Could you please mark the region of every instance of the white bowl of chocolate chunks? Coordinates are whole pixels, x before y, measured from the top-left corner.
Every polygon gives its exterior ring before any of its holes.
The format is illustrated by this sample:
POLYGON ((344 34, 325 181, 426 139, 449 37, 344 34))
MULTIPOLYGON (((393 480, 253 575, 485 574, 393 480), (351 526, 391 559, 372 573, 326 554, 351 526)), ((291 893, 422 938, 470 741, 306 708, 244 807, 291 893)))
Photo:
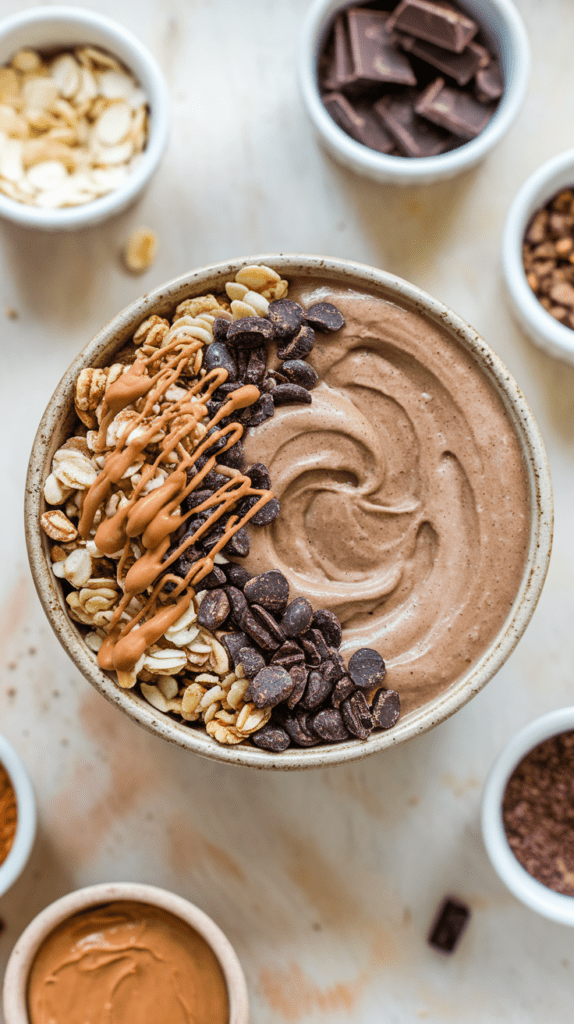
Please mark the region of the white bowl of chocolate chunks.
POLYGON ((510 375, 484 341, 460 318, 419 289, 389 274, 347 261, 295 254, 237 260, 190 272, 136 301, 106 325, 75 360, 52 397, 34 443, 27 484, 26 525, 32 573, 51 626, 78 668, 105 697, 143 726, 195 753, 240 765, 292 769, 351 761, 411 738, 450 716, 491 679, 525 630, 544 581, 551 546, 552 496, 544 449, 530 411, 510 375))
POLYGON ((380 182, 423 184, 450 178, 478 164, 507 131, 522 105, 527 85, 530 60, 528 38, 521 18, 511 0, 463 0, 446 4, 438 0, 398 0, 391 5, 342 4, 336 0, 315 0, 306 18, 302 33, 299 62, 299 80, 304 103, 324 147, 336 160, 352 170, 380 182))

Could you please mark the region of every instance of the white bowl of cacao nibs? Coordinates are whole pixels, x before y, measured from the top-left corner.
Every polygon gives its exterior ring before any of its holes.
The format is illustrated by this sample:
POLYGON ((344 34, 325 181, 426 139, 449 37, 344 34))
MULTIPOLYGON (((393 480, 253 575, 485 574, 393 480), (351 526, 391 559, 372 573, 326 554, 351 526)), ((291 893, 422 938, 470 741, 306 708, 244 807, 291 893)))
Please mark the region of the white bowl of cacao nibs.
POLYGON ((350 261, 283 253, 240 259, 191 272, 140 298, 106 325, 73 362, 47 407, 34 444, 27 483, 26 528, 31 567, 41 601, 57 637, 82 673, 106 698, 148 730, 204 756, 247 766, 292 769, 351 761, 423 733, 456 711, 496 674, 526 628, 545 579, 552 537, 552 491, 543 445, 527 404, 507 370, 473 329, 439 302, 400 278, 350 261), (465 500, 474 487, 481 502, 465 500))
POLYGON ((169 123, 169 99, 165 80, 155 58, 131 32, 116 22, 93 11, 58 5, 52 7, 30 8, 0 21, 0 215, 22 226, 49 231, 67 231, 89 227, 125 210, 149 183, 158 166, 166 146, 169 123))
POLYGON ((523 21, 511 0, 463 0, 446 4, 441 0, 399 0, 381 5, 350 3, 337 0, 314 0, 302 28, 298 71, 301 92, 306 109, 323 146, 339 163, 373 180, 401 185, 433 183, 459 174, 481 162, 508 130, 522 105, 528 81, 531 54, 523 21))
POLYGON ((518 192, 509 210, 505 224, 502 245, 502 265, 511 306, 517 320, 532 340, 553 356, 574 364, 574 150, 568 150, 549 160, 530 176, 518 192))

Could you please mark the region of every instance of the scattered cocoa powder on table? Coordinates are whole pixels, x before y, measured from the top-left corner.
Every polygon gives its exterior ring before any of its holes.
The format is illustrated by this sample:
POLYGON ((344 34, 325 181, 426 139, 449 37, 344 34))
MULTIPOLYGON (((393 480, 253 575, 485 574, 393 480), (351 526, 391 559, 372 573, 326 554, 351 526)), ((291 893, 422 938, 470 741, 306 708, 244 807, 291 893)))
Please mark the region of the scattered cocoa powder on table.
POLYGON ((15 792, 10 779, 4 767, 0 764, 0 865, 5 860, 9 853, 14 840, 17 823, 17 808, 15 792))
POLYGON ((574 730, 551 737, 531 750, 515 769, 508 782, 503 801, 503 821, 510 847, 525 870, 540 882, 558 893, 574 897, 574 730))

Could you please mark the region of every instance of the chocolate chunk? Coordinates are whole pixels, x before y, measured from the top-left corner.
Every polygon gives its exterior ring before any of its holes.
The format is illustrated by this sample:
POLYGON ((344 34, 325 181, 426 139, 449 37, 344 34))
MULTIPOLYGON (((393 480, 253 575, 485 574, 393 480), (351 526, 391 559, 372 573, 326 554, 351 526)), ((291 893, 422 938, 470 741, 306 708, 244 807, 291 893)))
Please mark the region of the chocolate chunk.
POLYGON ((244 593, 249 602, 257 604, 271 612, 282 614, 287 606, 289 593, 289 584, 285 576, 278 570, 270 570, 251 578, 245 585, 244 593))
POLYGON ((322 665, 321 670, 325 678, 329 685, 330 689, 332 689, 341 676, 339 667, 330 659, 323 662, 322 665))
POLYGON ((309 307, 305 313, 305 319, 306 323, 316 330, 326 333, 336 332, 346 324, 343 316, 334 304, 326 302, 319 302, 309 307))
POLYGON ((386 83, 392 83, 398 85, 416 85, 416 78, 409 60, 394 46, 392 35, 388 28, 389 16, 387 12, 358 7, 347 10, 347 23, 353 73, 352 86, 362 89, 386 83))
POLYGON ((447 953, 452 953, 461 938, 470 918, 470 909, 462 900, 451 896, 444 899, 440 906, 428 936, 428 943, 440 951, 447 953))
POLYGON ((373 110, 393 137, 397 146, 403 155, 413 157, 427 157, 437 155, 447 150, 451 145, 453 140, 451 135, 441 128, 435 127, 417 114, 414 105, 420 95, 413 91, 399 95, 385 95, 373 105, 373 110))
POLYGON ((254 678, 265 666, 265 660, 258 651, 251 647, 244 647, 238 651, 238 663, 241 663, 246 677, 250 679, 254 678))
POLYGON ((317 649, 317 648, 311 639, 308 639, 308 635, 304 636, 299 636, 299 642, 305 655, 305 662, 312 667, 318 667, 321 663, 321 658, 317 649))
POLYGON ((293 600, 287 607, 281 620, 281 625, 288 637, 295 637, 307 631, 311 624, 313 616, 313 610, 309 601, 306 598, 300 597, 293 600))
POLYGON ((360 690, 357 690, 341 703, 340 708, 343 720, 348 730, 359 739, 366 740, 372 731, 374 724, 364 693, 360 690))
POLYGON ((264 346, 251 350, 245 376, 245 383, 258 386, 262 383, 266 369, 266 351, 264 346))
POLYGON ((240 381, 244 380, 249 359, 249 349, 246 347, 237 348, 237 355, 238 377, 240 381))
POLYGON ((240 527, 223 549, 223 553, 228 556, 245 557, 249 554, 250 546, 250 539, 249 534, 245 527, 240 527))
POLYGON ((263 526, 268 525, 272 522, 279 516, 281 509, 280 503, 278 499, 273 497, 262 506, 251 518, 250 522, 256 526, 263 526))
POLYGON ((267 666, 259 671, 251 681, 245 695, 245 700, 251 700, 257 708, 272 707, 287 699, 292 691, 294 684, 290 674, 280 666, 267 666))
POLYGON ((290 744, 290 739, 288 733, 280 726, 269 723, 251 735, 252 742, 258 747, 264 750, 272 752, 283 752, 290 744))
POLYGON ((329 658, 333 663, 336 671, 335 680, 338 680, 347 674, 347 669, 344 661, 339 651, 334 648, 329 648, 329 658))
POLYGON ((343 701, 347 699, 355 690, 355 686, 351 679, 348 676, 344 676, 339 679, 335 685, 331 695, 331 703, 335 708, 339 708, 343 701))
POLYGON ((312 710, 317 708, 329 697, 332 687, 328 680, 326 680, 322 672, 313 668, 309 673, 305 691, 298 705, 306 710, 312 710))
POLYGON ((248 608, 241 617, 240 626, 255 642, 257 645, 265 650, 274 651, 280 647, 280 643, 261 623, 248 608))
POLYGON ((242 630, 241 622, 243 617, 248 610, 248 605, 245 596, 240 590, 233 586, 228 586, 226 589, 227 596, 230 604, 232 620, 242 630))
POLYGON ((437 3, 432 0, 401 0, 389 19, 387 27, 389 31, 403 32, 425 40, 447 50, 459 53, 463 51, 478 30, 477 24, 460 11, 455 10, 442 2, 437 3))
POLYGON ((222 434, 220 426, 218 425, 210 428, 205 435, 203 439, 204 443, 208 439, 212 437, 214 438, 213 443, 204 449, 203 455, 208 458, 216 454, 224 448, 228 442, 228 437, 222 434))
POLYGON ((249 638, 244 632, 226 633, 221 639, 221 641, 235 667, 236 667, 240 660, 239 655, 240 650, 248 646, 249 638))
POLYGON ((320 631, 329 647, 339 649, 342 637, 342 629, 340 621, 335 614, 326 609, 317 609, 314 613, 312 622, 312 626, 320 631))
POLYGON ((329 649, 326 644, 322 633, 318 629, 310 628, 304 635, 305 639, 310 640, 313 644, 319 656, 321 662, 328 660, 330 656, 329 649))
MULTIPOLYGON (((215 341, 204 349, 203 363, 203 367, 207 372, 220 367, 224 368, 228 373, 227 381, 234 382, 237 380, 237 365, 235 357, 231 350, 224 343, 215 341)), ((222 322, 227 323, 227 321, 222 322)))
POLYGON ((201 588, 204 589, 211 590, 225 585, 228 581, 226 576, 219 566, 215 565, 212 571, 205 576, 201 581, 201 588))
POLYGON ((241 421, 245 427, 255 427, 259 426, 274 415, 274 402, 270 394, 262 393, 256 402, 245 410, 241 417, 241 421))
POLYGON ((311 391, 317 384, 319 380, 319 376, 315 369, 307 363, 302 360, 288 360, 283 363, 282 371, 290 383, 297 385, 311 391))
POLYGON ((356 686, 365 689, 370 689, 381 685, 386 675, 386 669, 384 660, 377 651, 367 648, 359 648, 351 657, 348 664, 348 673, 356 686))
POLYGON ((279 299, 269 303, 268 312, 268 319, 272 323, 275 330, 275 336, 278 342, 291 338, 298 332, 303 322, 304 316, 304 312, 301 306, 297 303, 287 299, 279 299))
POLYGON ((235 320, 230 324, 227 334, 227 344, 236 349, 254 349, 259 348, 267 342, 273 340, 275 336, 275 331, 272 323, 266 317, 250 316, 235 320))
POLYGON ((230 323, 227 319, 218 316, 214 321, 212 327, 214 343, 225 342, 230 323))
POLYGON ((392 728, 396 723, 400 715, 400 698, 398 693, 393 690, 387 690, 381 689, 376 694, 371 704, 371 713, 376 727, 386 730, 392 728))
POLYGON ((344 723, 340 712, 334 708, 319 711, 312 719, 312 728, 321 738, 327 742, 340 742, 350 738, 350 735, 344 723))
POLYGON ((304 388, 294 384, 287 383, 285 384, 280 384, 271 391, 271 396, 275 406, 294 403, 312 404, 312 397, 309 391, 304 388))
POLYGON ((467 140, 473 139, 483 131, 491 117, 495 106, 481 103, 468 93, 454 87, 446 86, 443 78, 439 77, 427 87, 415 104, 415 110, 418 115, 451 132, 458 137, 467 140))
POLYGON ((476 75, 476 96, 480 103, 489 103, 500 98, 503 92, 503 82, 500 70, 496 62, 492 60, 487 66, 480 69, 476 75))
POLYGON ((399 36, 397 40, 403 49, 424 61, 443 74, 447 75, 455 80, 459 86, 467 85, 480 68, 484 57, 484 48, 472 42, 460 53, 455 53, 411 36, 399 36))
POLYGON ((278 348, 277 353, 278 358, 282 360, 303 359, 312 352, 315 342, 315 332, 311 327, 304 324, 300 328, 292 338, 286 340, 282 346, 278 348))
POLYGON ((261 606, 256 603, 251 603, 251 609, 254 614, 274 639, 278 641, 278 646, 282 645, 286 640, 286 636, 283 629, 277 622, 273 615, 266 608, 261 606))
POLYGON ((229 468, 235 468, 241 470, 245 462, 244 451, 244 447, 242 441, 238 441, 227 450, 218 455, 218 463, 229 468))
POLYGON ((288 733, 291 739, 297 746, 306 747, 311 747, 317 745, 320 741, 318 736, 312 729, 310 715, 304 711, 296 715, 292 713, 285 715, 283 719, 283 726, 288 733))
POLYGON ((350 48, 346 12, 338 14, 334 21, 333 32, 334 64, 334 74, 332 78, 337 88, 353 87, 355 80, 355 73, 350 48))
MULTIPOLYGON (((191 491, 183 500, 181 504, 181 511, 185 513, 202 504, 211 498, 214 492, 210 489, 202 489, 197 491, 191 491)), ((214 510, 210 509, 210 513, 214 510)))
POLYGON ((254 489, 269 490, 271 487, 271 482, 269 473, 266 466, 262 463, 254 463, 244 474, 248 476, 254 489))
MULTIPOLYGON (((392 137, 373 114, 372 109, 372 102, 356 100, 352 102, 340 92, 332 92, 322 95, 322 101, 329 114, 338 126, 358 142, 370 148, 383 153, 391 153, 395 144, 392 137)), ((287 358, 282 351, 278 353, 279 358, 287 358)), ((299 354, 293 357, 301 358, 299 354)))
POLYGON ((291 709, 299 702, 305 691, 307 683, 308 671, 303 664, 293 664, 288 670, 294 683, 294 687, 287 701, 287 706, 291 709))
POLYGON ((279 664, 286 668, 290 667, 297 663, 304 663, 304 657, 303 651, 295 641, 289 640, 284 643, 273 655, 271 659, 271 664, 279 664))
POLYGON ((213 631, 221 627, 227 618, 230 612, 230 603, 227 595, 225 591, 221 589, 215 589, 208 592, 204 597, 199 607, 197 615, 197 621, 199 625, 213 631))
POLYGON ((228 582, 236 588, 242 590, 247 582, 252 578, 252 574, 242 566, 232 563, 230 563, 225 566, 225 572, 228 582))

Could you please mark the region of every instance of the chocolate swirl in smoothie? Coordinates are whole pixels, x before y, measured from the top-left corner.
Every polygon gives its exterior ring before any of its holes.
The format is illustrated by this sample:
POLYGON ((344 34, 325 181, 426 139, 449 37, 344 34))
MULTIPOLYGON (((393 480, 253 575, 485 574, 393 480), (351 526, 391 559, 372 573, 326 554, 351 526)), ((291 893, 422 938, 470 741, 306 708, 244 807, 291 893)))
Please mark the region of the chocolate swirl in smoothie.
POLYGON ((520 586, 529 539, 529 502, 527 480, 516 433, 496 392, 468 351, 426 317, 374 296, 312 282, 291 282, 290 297, 305 306, 324 300, 334 303, 344 315, 347 325, 334 335, 322 336, 308 359, 321 378, 310 405, 277 408, 275 416, 247 436, 246 457, 266 463, 283 510, 280 519, 254 535, 247 567, 256 574, 274 565, 289 581, 291 594, 307 596, 314 607, 330 608, 344 624, 342 649, 346 655, 365 644, 378 650, 384 657, 405 711, 419 707, 446 689, 475 663, 502 627, 520 586))

